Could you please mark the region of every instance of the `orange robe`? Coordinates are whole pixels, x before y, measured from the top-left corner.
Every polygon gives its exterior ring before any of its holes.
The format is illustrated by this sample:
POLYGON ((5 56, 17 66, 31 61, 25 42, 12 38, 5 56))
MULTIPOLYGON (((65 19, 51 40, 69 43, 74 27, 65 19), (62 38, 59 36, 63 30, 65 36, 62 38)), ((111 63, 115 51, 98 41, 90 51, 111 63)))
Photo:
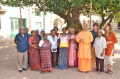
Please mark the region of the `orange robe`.
POLYGON ((91 69, 91 42, 93 41, 93 37, 91 32, 89 31, 82 31, 77 35, 76 40, 79 44, 78 57, 78 70, 85 72, 86 71, 90 71, 91 69), (80 39, 84 39, 84 42, 81 42, 80 39))

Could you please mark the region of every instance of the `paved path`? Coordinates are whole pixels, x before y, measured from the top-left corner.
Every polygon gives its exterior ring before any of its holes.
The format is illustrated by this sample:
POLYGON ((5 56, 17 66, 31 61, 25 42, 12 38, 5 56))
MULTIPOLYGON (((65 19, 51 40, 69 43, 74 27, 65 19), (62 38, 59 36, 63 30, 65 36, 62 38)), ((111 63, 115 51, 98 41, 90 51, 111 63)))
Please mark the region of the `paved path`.
MULTIPOLYGON (((48 73, 40 74, 40 70, 31 71, 29 68, 28 70, 23 72, 24 73, 19 73, 17 70, 17 66, 16 62, 17 64, 16 54, 16 50, 15 46, 13 42, 13 39, 8 39, 10 40, 6 40, 2 43, 0 43, 0 79, 120 79, 120 41, 115 45, 116 47, 114 62, 114 73, 112 75, 108 75, 104 73, 100 75, 99 75, 95 72, 84 73, 78 72, 77 68, 75 67, 69 67, 69 68, 65 70, 53 69, 53 72, 52 73, 48 73)), ((106 68, 106 63, 105 66, 106 68)))

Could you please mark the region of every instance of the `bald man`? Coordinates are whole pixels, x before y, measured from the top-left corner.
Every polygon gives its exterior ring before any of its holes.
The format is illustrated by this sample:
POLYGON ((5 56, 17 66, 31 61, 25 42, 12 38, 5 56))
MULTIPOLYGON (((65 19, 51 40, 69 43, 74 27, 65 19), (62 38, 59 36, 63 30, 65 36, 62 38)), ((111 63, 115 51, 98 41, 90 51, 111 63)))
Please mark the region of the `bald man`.
POLYGON ((93 37, 91 32, 87 30, 88 27, 86 23, 84 23, 83 26, 83 30, 77 35, 76 40, 79 44, 78 53, 78 70, 83 72, 87 72, 91 70, 91 44, 93 40, 93 37))

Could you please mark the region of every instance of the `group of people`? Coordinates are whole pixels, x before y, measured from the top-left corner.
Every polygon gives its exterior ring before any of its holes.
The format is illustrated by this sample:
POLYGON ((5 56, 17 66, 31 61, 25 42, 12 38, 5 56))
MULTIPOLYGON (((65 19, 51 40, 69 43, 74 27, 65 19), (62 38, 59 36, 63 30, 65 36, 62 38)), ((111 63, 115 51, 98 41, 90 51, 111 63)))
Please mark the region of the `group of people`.
POLYGON ((106 25, 104 31, 101 29, 97 29, 99 28, 99 24, 98 23, 94 23, 93 26, 93 30, 91 31, 89 31, 86 23, 84 23, 83 26, 78 29, 78 33, 76 35, 75 29, 70 27, 66 28, 67 27, 62 28, 62 33, 58 33, 58 29, 57 27, 53 27, 55 28, 51 30, 50 35, 47 35, 43 30, 39 35, 39 31, 37 30, 32 30, 30 35, 29 33, 28 35, 28 28, 20 28, 19 31, 14 40, 17 46, 17 51, 18 51, 17 55, 18 63, 18 68, 19 72, 26 71, 29 66, 31 70, 40 69, 41 69, 41 73, 48 71, 48 72, 52 72, 52 68, 55 67, 57 67, 62 70, 68 68, 68 66, 77 67, 80 72, 88 72, 94 69, 95 68, 94 65, 96 60, 96 71, 98 71, 100 73, 104 72, 104 59, 105 59, 108 67, 105 71, 108 74, 112 74, 113 72, 112 68, 113 64, 114 46, 114 45, 117 41, 117 39, 113 31, 112 30, 112 26, 109 24, 106 25))

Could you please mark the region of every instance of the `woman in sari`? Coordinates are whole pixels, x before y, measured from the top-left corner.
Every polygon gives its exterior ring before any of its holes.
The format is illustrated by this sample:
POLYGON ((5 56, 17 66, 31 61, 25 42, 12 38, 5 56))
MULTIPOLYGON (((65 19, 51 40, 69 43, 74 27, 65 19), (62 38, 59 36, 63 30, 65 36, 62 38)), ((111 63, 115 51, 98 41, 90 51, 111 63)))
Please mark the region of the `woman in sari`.
POLYGON ((76 62, 77 54, 75 46, 75 43, 77 45, 75 41, 76 37, 75 33, 75 29, 73 27, 71 30, 70 40, 69 53, 69 61, 68 65, 71 66, 76 66, 76 62))
POLYGON ((35 30, 34 29, 31 33, 31 37, 29 39, 29 57, 30 67, 32 70, 40 68, 40 53, 38 45, 39 43, 39 38, 38 38, 35 30))
POLYGON ((68 67, 68 52, 69 42, 69 38, 66 34, 66 28, 63 28, 62 30, 63 32, 60 37, 60 41, 59 52, 59 67, 61 70, 69 68, 68 67))
POLYGON ((41 63, 41 74, 46 71, 52 72, 50 71, 52 71, 51 60, 51 51, 50 53, 51 44, 47 39, 47 34, 43 35, 43 40, 40 41, 39 45, 40 49, 41 63))

